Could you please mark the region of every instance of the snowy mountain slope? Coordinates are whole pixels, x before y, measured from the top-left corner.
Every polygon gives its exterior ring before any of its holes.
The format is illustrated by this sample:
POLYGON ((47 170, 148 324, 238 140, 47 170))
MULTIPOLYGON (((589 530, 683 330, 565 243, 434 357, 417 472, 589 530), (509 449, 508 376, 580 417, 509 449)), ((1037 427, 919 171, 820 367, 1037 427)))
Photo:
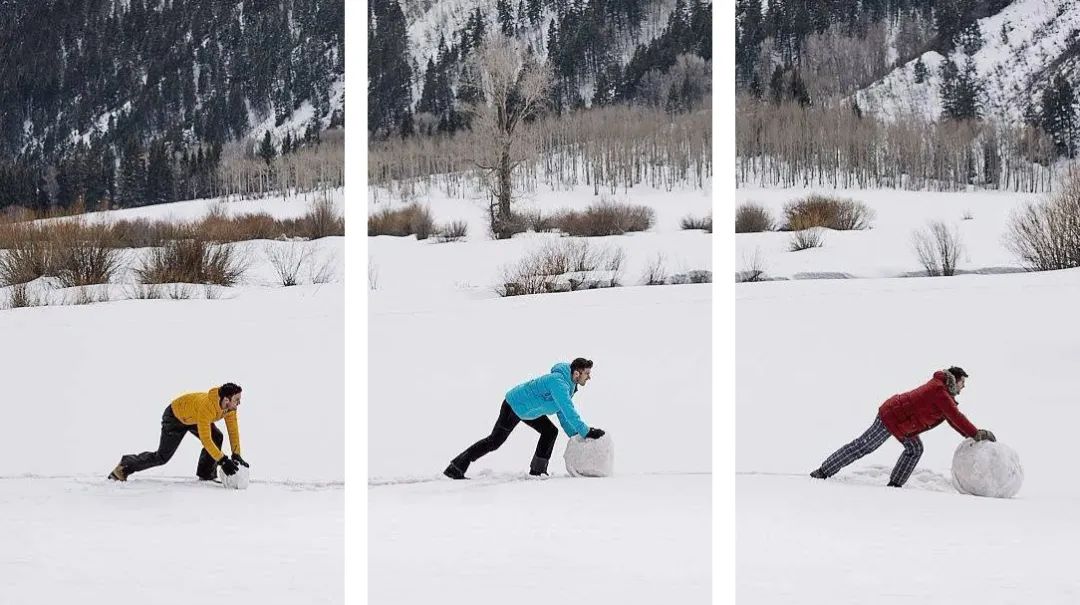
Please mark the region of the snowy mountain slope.
MULTIPOLYGON (((448 47, 454 42, 454 34, 465 26, 471 14, 479 8, 490 31, 498 26, 498 14, 496 8, 496 0, 401 0, 401 6, 409 25, 408 29, 409 49, 414 65, 422 69, 429 58, 436 58, 440 36, 444 36, 448 47)), ((625 40, 624 59, 628 59, 637 43, 646 42, 660 35, 676 4, 676 0, 647 0, 644 4, 643 19, 639 33, 625 40)), ((545 5, 541 24, 536 27, 530 27, 524 37, 539 51, 546 51, 545 41, 550 23, 555 18, 555 11, 545 5)), ((516 19, 518 2, 511 2, 516 19)))
MULTIPOLYGON (((985 114, 1014 122, 1020 121, 1029 104, 1038 101, 1042 90, 1056 74, 1063 73, 1075 84, 1080 83, 1080 4, 1069 0, 1015 0, 998 13, 978 21, 985 44, 974 56, 977 72, 986 89, 985 114)), ((922 54, 922 60, 929 72, 923 83, 915 83, 915 59, 895 68, 889 75, 856 94, 859 105, 863 110, 889 120, 899 120, 911 115, 935 120, 941 116, 942 107, 939 90, 941 84, 940 67, 945 58, 935 50, 922 54)), ((958 49, 951 55, 962 68, 966 56, 958 49)))
MULTIPOLYGON (((422 89, 424 70, 428 60, 437 58, 440 37, 444 37, 448 47, 454 43, 454 35, 464 27, 472 14, 479 8, 484 17, 489 31, 499 28, 496 0, 401 0, 402 9, 409 23, 408 32, 410 56, 414 70, 413 98, 419 100, 422 89)), ((661 35, 671 13, 674 9, 677 0, 647 0, 643 7, 643 18, 639 31, 626 36, 616 50, 623 65, 627 63, 637 45, 648 42, 661 35)), ((541 56, 546 56, 548 28, 555 17, 555 11, 545 5, 540 24, 516 36, 524 40, 541 56)), ((587 100, 592 98, 591 83, 583 83, 582 97, 587 100)), ((517 2, 511 1, 512 8, 516 19, 518 6, 517 2)))

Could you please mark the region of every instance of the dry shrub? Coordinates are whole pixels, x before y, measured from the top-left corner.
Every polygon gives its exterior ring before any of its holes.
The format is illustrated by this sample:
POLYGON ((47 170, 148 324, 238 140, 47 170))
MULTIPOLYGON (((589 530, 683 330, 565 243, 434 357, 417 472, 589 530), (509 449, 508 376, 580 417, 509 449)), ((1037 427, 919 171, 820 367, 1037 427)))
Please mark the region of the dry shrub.
POLYGON ((418 239, 426 239, 435 233, 435 222, 429 209, 417 203, 413 203, 401 209, 384 209, 368 217, 368 236, 382 235, 401 236, 416 235, 418 239))
POLYGON ((817 227, 821 227, 836 230, 862 230, 869 229, 874 215, 873 211, 863 203, 848 199, 835 198, 816 194, 787 204, 784 209, 787 231, 799 231, 817 227))
POLYGON ((736 211, 735 228, 735 233, 754 233, 771 231, 775 229, 775 223, 768 209, 763 206, 753 202, 748 202, 739 206, 736 211))
POLYGON ((47 294, 40 296, 32 291, 30 287, 25 283, 20 283, 13 285, 9 295, 8 304, 10 308, 19 308, 45 306, 49 305, 49 299, 47 294))
POLYGON ((813 227, 793 232, 789 241, 789 250, 795 252, 823 246, 824 242, 824 237, 822 229, 817 227, 813 227))
POLYGON ((712 216, 710 215, 701 218, 697 218, 693 216, 684 217, 681 222, 681 228, 684 230, 702 230, 708 233, 712 233, 712 216))
POLYGON ((1065 179, 1059 189, 1046 201, 1028 205, 1013 214, 1006 237, 1006 244, 1028 270, 1037 271, 1056 270, 1080 267, 1080 173, 1074 172, 1065 179))
POLYGON ((239 255, 237 249, 226 245, 214 244, 202 239, 191 239, 168 242, 164 246, 152 249, 135 273, 142 284, 211 284, 230 287, 238 284, 247 268, 247 264, 239 255))
POLYGON ((925 269, 929 276, 954 276, 963 247, 959 232, 955 227, 951 229, 942 222, 934 221, 929 224, 926 230, 913 233, 913 247, 920 263, 925 269))
POLYGON ((50 273, 59 278, 60 284, 64 287, 78 287, 110 283, 123 264, 122 252, 116 248, 111 233, 106 229, 99 226, 87 226, 80 223, 71 222, 53 229, 51 244, 55 250, 51 261, 54 265, 50 273))
POLYGON ((303 233, 303 237, 310 239, 318 239, 324 237, 345 235, 344 216, 339 211, 332 198, 327 195, 318 198, 311 203, 309 210, 304 216, 299 219, 299 231, 303 233))
POLYGON ((658 253, 654 260, 647 266, 642 279, 642 284, 647 286, 658 285, 662 285, 666 284, 668 278, 665 266, 665 260, 662 253, 658 253))
POLYGON ((446 242, 451 242, 458 241, 465 238, 468 232, 468 224, 464 221, 454 221, 443 226, 439 229, 437 237, 439 241, 446 242))
POLYGON ((534 232, 538 233, 554 231, 559 228, 556 216, 549 215, 545 216, 540 210, 532 210, 528 211, 512 212, 510 217, 506 219, 495 217, 491 223, 492 235, 498 239, 506 239, 517 233, 534 232))
POLYGON ((280 283, 286 287, 298 285, 302 282, 300 278, 303 267, 307 265, 313 252, 307 243, 268 243, 265 247, 265 254, 273 267, 280 283))
POLYGON ((503 268, 503 285, 496 289, 497 293, 504 297, 555 292, 560 292, 619 286, 618 281, 624 259, 623 251, 618 248, 597 249, 591 246, 587 240, 561 240, 547 245, 531 253, 515 265, 503 268))
POLYGON ((759 247, 755 249, 753 253, 744 253, 742 257, 742 261, 740 269, 736 274, 735 283, 752 283, 766 281, 766 263, 759 247))
POLYGON ((620 235, 630 232, 646 231, 655 223, 655 211, 648 206, 619 204, 608 201, 602 201, 591 206, 584 211, 564 211, 556 215, 554 220, 560 231, 573 236, 582 237, 620 235))

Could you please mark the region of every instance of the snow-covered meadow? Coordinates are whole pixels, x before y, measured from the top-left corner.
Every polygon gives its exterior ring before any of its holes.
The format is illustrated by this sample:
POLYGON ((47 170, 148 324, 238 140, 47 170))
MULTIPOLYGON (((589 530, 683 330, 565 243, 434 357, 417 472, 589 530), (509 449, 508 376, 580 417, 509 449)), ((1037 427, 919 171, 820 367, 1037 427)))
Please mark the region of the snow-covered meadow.
MULTIPOLYGON (((369 435, 369 598, 372 603, 426 603, 436 600, 478 603, 549 603, 553 577, 560 592, 622 603, 705 603, 710 599, 711 477, 711 284, 638 286, 642 272, 660 253, 674 272, 711 268, 710 234, 680 229, 682 217, 711 213, 708 190, 660 191, 637 188, 614 195, 614 201, 650 205, 657 213, 657 224, 647 232, 591 239, 590 245, 621 249, 625 256, 622 287, 506 298, 496 295, 504 267, 561 236, 554 234, 525 234, 499 242, 488 237, 483 199, 450 199, 436 192, 425 198, 438 223, 466 220, 470 231, 465 241, 444 243, 386 236, 369 237, 369 435), (520 424, 501 448, 471 466, 470 481, 454 482, 440 475, 452 457, 491 430, 506 389, 547 372, 553 363, 581 356, 594 360, 593 380, 574 397, 584 422, 608 431, 616 443, 613 478, 571 478, 563 465, 566 436, 560 433, 547 480, 528 479, 527 471, 537 434, 520 424)), ((523 202, 522 209, 582 208, 598 200, 587 188, 566 192, 540 191, 523 202)), ((388 203, 369 197, 369 210, 378 211, 388 203)))
MULTIPOLYGON (((215 603, 342 603, 345 458, 343 454, 344 290, 340 271, 330 282, 283 287, 269 278, 270 268, 254 254, 268 242, 251 242, 254 267, 240 286, 219 289, 213 301, 198 295, 189 300, 120 300, 125 284, 117 285, 113 301, 79 306, 56 305, 0 310, 0 364, 5 374, 5 436, 0 445, 0 537, 0 602, 215 603), (200 446, 188 435, 168 465, 134 475, 124 484, 105 479, 122 454, 157 448, 163 409, 180 393, 206 390, 229 380, 245 388, 239 419, 244 456, 252 465, 252 486, 244 492, 198 482, 194 474, 200 446)), ((279 217, 304 214, 308 205, 301 198, 228 203, 229 212, 265 210, 279 217)), ((170 215, 194 218, 212 204, 208 200, 125 211, 152 219, 170 215)), ((325 254, 340 254, 341 238, 324 238, 314 243, 325 254)))
MULTIPOLYGON (((1005 273, 1020 266, 1002 240, 1012 210, 1040 197, 997 193, 918 193, 875 191, 826 191, 865 202, 878 213, 871 230, 859 232, 827 232, 824 248, 788 253, 786 233, 736 234, 739 256, 761 249, 770 276, 789 279, 736 285, 736 433, 737 590, 739 603, 964 603, 1075 603, 1080 589, 1067 557, 1079 528, 1075 512, 1080 490, 1069 478, 1075 467, 1067 428, 1075 417, 1073 369, 1079 361, 1080 325, 1073 319, 1080 292, 1080 272, 1005 273), (926 382, 934 370, 956 364, 972 375, 959 401, 966 416, 1018 452, 1026 479, 1017 497, 1006 500, 960 495, 949 476, 953 454, 962 437, 944 424, 923 435, 925 452, 913 477, 901 491, 884 487, 902 448, 894 439, 825 482, 808 476, 832 451, 863 433, 886 397, 926 382), (921 270, 911 247, 911 231, 933 219, 958 224, 968 251, 959 268, 988 274, 897 278, 921 270), (855 279, 799 279, 799 276, 843 273, 855 279)), ((806 191, 739 189, 736 200, 760 202, 776 211, 806 191)))

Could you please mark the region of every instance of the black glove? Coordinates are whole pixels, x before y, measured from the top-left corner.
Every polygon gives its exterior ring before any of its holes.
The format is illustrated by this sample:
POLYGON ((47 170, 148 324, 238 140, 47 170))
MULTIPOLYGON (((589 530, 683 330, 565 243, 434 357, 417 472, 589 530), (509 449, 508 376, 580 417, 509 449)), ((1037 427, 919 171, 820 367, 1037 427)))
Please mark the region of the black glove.
POLYGON ((249 464, 242 458, 240 454, 234 452, 231 456, 232 461, 236 463, 237 465, 242 466, 246 468, 250 468, 249 464))
POLYGON ((218 464, 222 469, 226 476, 230 476, 234 475, 238 469, 237 463, 228 458, 223 456, 218 462, 218 464))
POLYGON ((587 439, 598 439, 606 433, 604 431, 598 428, 590 428, 588 432, 585 437, 587 439))
POLYGON ((992 442, 996 442, 996 437, 991 431, 983 429, 978 429, 973 437, 973 439, 976 441, 988 440, 992 442))

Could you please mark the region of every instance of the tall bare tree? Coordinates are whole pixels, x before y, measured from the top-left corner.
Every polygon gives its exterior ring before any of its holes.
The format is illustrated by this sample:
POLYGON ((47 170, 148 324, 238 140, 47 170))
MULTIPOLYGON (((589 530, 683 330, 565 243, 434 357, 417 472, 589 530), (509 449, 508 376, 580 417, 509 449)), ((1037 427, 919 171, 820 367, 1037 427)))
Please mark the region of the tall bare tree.
POLYGON ((472 127, 483 142, 475 151, 474 164, 486 173, 491 200, 492 231, 498 237, 503 237, 505 233, 503 226, 512 218, 511 205, 513 197, 512 173, 516 167, 528 160, 532 152, 531 144, 522 134, 522 123, 539 112, 552 86, 553 77, 546 65, 538 63, 518 40, 508 38, 500 32, 495 32, 477 50, 472 59, 476 68, 472 71, 478 81, 472 84, 481 92, 480 100, 470 108, 473 118, 472 127))

